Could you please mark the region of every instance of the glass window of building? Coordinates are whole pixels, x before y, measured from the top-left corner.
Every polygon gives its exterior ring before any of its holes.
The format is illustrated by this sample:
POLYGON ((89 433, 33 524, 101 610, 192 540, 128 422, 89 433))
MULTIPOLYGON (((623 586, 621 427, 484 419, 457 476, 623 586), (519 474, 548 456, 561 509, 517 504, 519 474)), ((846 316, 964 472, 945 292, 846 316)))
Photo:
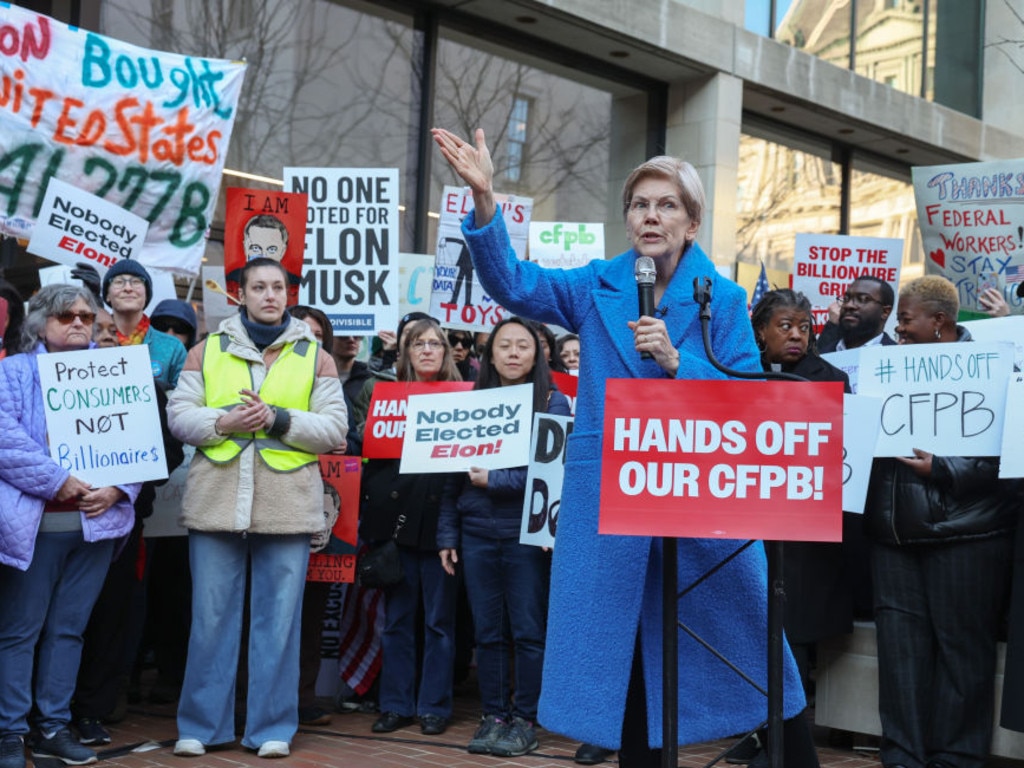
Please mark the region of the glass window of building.
MULTIPOLYGON (((533 198, 533 221, 605 222, 608 255, 624 251, 623 223, 619 198, 621 185, 630 170, 645 159, 647 95, 641 90, 475 39, 456 30, 442 29, 438 45, 434 111, 434 123, 468 137, 476 127, 484 128, 495 168, 496 192, 533 198)), ((461 183, 444 163, 437 159, 432 164, 431 213, 427 250, 436 239, 436 215, 443 186, 461 183)))
MULTIPOLYGON (((346 6, 325 0, 268 0, 259 4, 226 0, 163 0, 142 4, 128 0, 108 0, 101 5, 100 32, 146 47, 220 58, 245 59, 249 64, 230 141, 215 222, 223 222, 225 187, 235 186, 282 189, 285 166, 399 167, 401 210, 408 210, 415 185, 408 182, 410 168, 418 100, 413 61, 416 38, 411 18, 353 3, 346 6)), ((410 216, 403 216, 401 232, 403 250, 411 244, 410 216)))
POLYGON ((506 180, 514 183, 518 182, 522 175, 530 107, 530 99, 518 95, 513 101, 513 106, 507 129, 507 145, 508 155, 505 173, 506 180))
POLYGON ((748 30, 771 37, 844 68, 852 68, 859 74, 906 93, 932 100, 976 117, 981 116, 983 3, 940 3, 936 0, 776 0, 773 19, 769 0, 747 0, 745 26, 748 30))
POLYGON ((923 275, 924 258, 913 188, 909 168, 890 165, 862 155, 855 155, 851 167, 849 235, 893 238, 903 240, 903 258, 901 281, 923 275))
POLYGON ((768 269, 791 273, 796 233, 838 234, 840 229, 841 166, 832 160, 831 148, 825 141, 799 137, 753 120, 746 120, 740 142, 737 203, 737 258, 739 262, 759 266, 763 262, 768 269))

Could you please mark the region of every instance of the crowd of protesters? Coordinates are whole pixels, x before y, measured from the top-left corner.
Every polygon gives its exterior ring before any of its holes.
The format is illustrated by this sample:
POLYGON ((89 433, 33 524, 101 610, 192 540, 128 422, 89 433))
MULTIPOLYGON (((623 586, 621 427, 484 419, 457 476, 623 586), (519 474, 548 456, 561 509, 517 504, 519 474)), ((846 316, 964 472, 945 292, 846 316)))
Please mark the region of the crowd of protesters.
MULTIPOLYGON (((456 136, 435 134, 448 160, 474 192, 476 207, 462 231, 492 293, 514 312, 485 334, 447 327, 421 312, 378 334, 364 363, 359 336, 335 336, 323 311, 288 304, 288 275, 274 259, 254 258, 238 274, 240 311, 204 335, 194 308, 186 301, 163 301, 147 316, 153 282, 141 264, 121 260, 102 277, 78 269, 75 284, 46 286, 25 303, 11 285, 0 286, 0 768, 25 768, 25 750, 75 765, 93 763, 147 652, 158 673, 151 700, 178 703, 176 755, 193 757, 236 740, 266 759, 287 756, 299 725, 326 725, 332 714, 315 695, 322 624, 332 586, 306 581, 306 564, 332 524, 317 457, 329 453, 357 454, 377 382, 471 382, 479 390, 530 384, 533 412, 569 415, 570 407, 551 372, 579 374, 581 388, 600 389, 608 376, 713 378, 697 339, 673 333, 663 317, 635 319, 635 304, 601 305, 588 272, 553 274, 516 261, 492 198, 482 134, 472 155, 456 136), (170 472, 193 447, 180 517, 188 536, 148 539, 144 532, 155 494, 153 482, 93 488, 50 459, 37 362, 43 354, 136 344, 148 345, 170 472), (611 347, 622 341, 627 353, 650 352, 636 370, 616 367, 611 347), (622 316, 622 339, 601 339, 609 315, 622 316), (542 321, 578 330, 559 335, 542 321)), ((656 765, 659 743, 649 742, 650 690, 661 685, 645 671, 658 621, 641 612, 662 554, 657 539, 596 536, 596 487, 600 408, 577 415, 576 450, 565 481, 578 515, 565 514, 560 569, 547 550, 519 543, 527 467, 446 474, 400 474, 397 459, 367 459, 362 474, 359 535, 363 548, 395 539, 403 569, 400 582, 383 590, 346 586, 341 624, 370 638, 378 673, 344 687, 337 709, 375 711, 374 734, 417 725, 425 736, 443 735, 452 720, 454 686, 474 655, 482 716, 467 751, 511 758, 539 748, 538 725, 553 727, 583 741, 576 762, 600 763, 618 748, 622 765, 656 765), (581 706, 580 674, 594 680, 594 707, 581 706), (644 569, 587 569, 643 556, 644 569), (606 599, 616 612, 611 624, 594 614, 606 599), (615 595, 601 593, 610 578, 620 580, 615 595)), ((817 642, 852 631, 854 619, 875 618, 878 639, 882 764, 888 768, 980 768, 987 760, 993 721, 995 649, 1009 615, 1008 680, 1024 676, 1024 575, 1013 567, 1024 546, 1014 535, 1021 499, 1019 483, 998 479, 998 457, 937 456, 917 449, 911 457, 875 459, 864 516, 844 516, 842 543, 789 544, 784 550, 787 708, 783 729, 788 765, 817 766, 803 707, 812 699, 817 642)), ((851 283, 821 338, 815 339, 809 300, 788 289, 769 291, 748 314, 739 291, 723 288, 718 342, 735 367, 786 371, 814 381, 850 382, 819 353, 896 342, 883 329, 894 311, 898 344, 965 343, 955 288, 945 278, 924 276, 899 289, 866 277, 851 283)), ((672 158, 656 158, 633 171, 624 194, 624 212, 637 252, 650 250, 655 226, 667 230, 669 271, 659 277, 658 303, 676 300, 672 269, 701 271, 710 264, 693 241, 703 213, 703 191, 692 168, 672 158)), ((764 665, 764 553, 758 546, 730 564, 724 577, 682 606, 712 627, 726 620, 734 647, 764 665)), ((763 720, 763 701, 737 692, 751 717, 703 710, 692 734, 763 720)), ((1024 685, 1004 688, 1003 725, 1024 731, 1024 685)), ((732 756, 764 766, 770 734, 762 730, 732 756)), ((686 571, 718 559, 714 545, 690 542, 686 571)), ((608 281, 632 282, 632 265, 607 274, 608 281)))

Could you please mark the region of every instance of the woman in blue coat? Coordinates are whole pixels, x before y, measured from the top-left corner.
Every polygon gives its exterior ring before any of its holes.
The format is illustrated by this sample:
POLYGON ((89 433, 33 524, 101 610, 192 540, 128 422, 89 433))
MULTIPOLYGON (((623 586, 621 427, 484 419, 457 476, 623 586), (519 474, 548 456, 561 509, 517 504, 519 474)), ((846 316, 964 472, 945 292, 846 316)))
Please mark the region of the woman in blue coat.
MULTIPOLYGON (((493 169, 482 130, 477 130, 475 146, 442 129, 433 129, 434 138, 446 160, 472 190, 475 208, 462 223, 478 277, 491 296, 511 311, 565 327, 582 338, 582 353, 574 431, 570 439, 553 567, 544 672, 538 719, 546 727, 581 741, 619 750, 621 765, 658 765, 661 742, 661 545, 657 537, 598 535, 599 486, 605 382, 608 378, 714 379, 723 377, 706 359, 692 290, 694 278, 712 278, 715 310, 709 334, 717 357, 728 367, 752 371, 761 369, 741 288, 722 278, 694 240, 704 212, 704 191, 691 165, 669 157, 654 158, 632 172, 623 191, 623 212, 632 249, 616 258, 571 270, 546 269, 516 259, 492 190, 493 169), (633 264, 638 256, 650 256, 656 264, 655 317, 638 317, 633 264)), ((767 680, 767 584, 763 547, 750 547, 679 600, 679 618, 764 687, 767 680)), ((679 742, 691 743, 753 729, 766 718, 766 699, 687 635, 679 634, 679 742)), ((689 539, 679 542, 678 575, 680 585, 688 585, 739 547, 732 541, 689 539)), ((804 698, 791 654, 787 650, 785 669, 785 717, 792 718, 804 709, 804 698)), ((805 763, 817 764, 812 749, 805 763)))

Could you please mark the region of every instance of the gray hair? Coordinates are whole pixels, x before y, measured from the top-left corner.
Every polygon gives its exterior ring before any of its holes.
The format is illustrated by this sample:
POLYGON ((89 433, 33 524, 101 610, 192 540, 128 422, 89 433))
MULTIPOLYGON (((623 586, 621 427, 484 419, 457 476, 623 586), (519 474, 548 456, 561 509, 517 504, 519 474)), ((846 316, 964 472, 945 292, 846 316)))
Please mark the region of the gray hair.
POLYGON ((700 178, 695 168, 688 162, 675 157, 662 155, 651 158, 634 169, 625 182, 622 195, 623 207, 623 217, 627 215, 632 199, 634 188, 640 180, 651 177, 664 178, 674 182, 679 190, 681 199, 688 215, 693 222, 701 224, 706 207, 706 195, 700 178))
POLYGON ((20 352, 31 351, 45 335, 46 322, 50 316, 66 311, 80 298, 85 301, 94 313, 99 310, 92 292, 82 286, 63 284, 52 284, 43 287, 30 299, 26 316, 23 323, 20 352))

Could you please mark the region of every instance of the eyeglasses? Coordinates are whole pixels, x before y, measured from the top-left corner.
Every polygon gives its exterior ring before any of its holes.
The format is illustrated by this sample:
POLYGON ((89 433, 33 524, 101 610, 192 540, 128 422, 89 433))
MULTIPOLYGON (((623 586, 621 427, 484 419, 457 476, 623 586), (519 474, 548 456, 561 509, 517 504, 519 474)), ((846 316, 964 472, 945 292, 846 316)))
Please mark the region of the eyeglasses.
POLYGON ((410 345, 417 351, 421 352, 425 350, 438 350, 443 348, 444 344, 438 340, 417 340, 410 345))
POLYGON ((877 303, 882 306, 881 301, 867 294, 861 293, 853 294, 847 293, 838 298, 839 303, 843 305, 858 306, 865 306, 872 303, 877 303))
POLYGON ((90 312, 83 312, 63 311, 52 315, 61 325, 71 325, 77 317, 84 325, 92 326, 96 317, 96 313, 90 312))
POLYGON ((133 288, 139 288, 144 286, 145 282, 144 280, 138 277, 130 276, 118 276, 111 280, 110 285, 118 289, 122 289, 129 286, 133 288))
POLYGON ((461 337, 449 336, 449 342, 452 347, 461 347, 466 349, 470 349, 473 347, 473 343, 470 339, 461 337))

